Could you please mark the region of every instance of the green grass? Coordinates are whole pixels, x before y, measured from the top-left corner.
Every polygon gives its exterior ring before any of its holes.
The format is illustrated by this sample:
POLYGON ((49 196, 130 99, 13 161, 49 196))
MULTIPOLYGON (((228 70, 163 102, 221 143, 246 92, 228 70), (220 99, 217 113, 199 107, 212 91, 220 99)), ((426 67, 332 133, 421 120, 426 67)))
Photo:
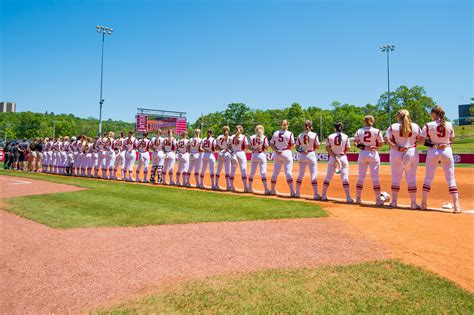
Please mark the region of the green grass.
POLYGON ((6 210, 35 221, 56 228, 94 227, 101 226, 138 226, 168 224, 181 224, 199 222, 235 221, 292 218, 311 218, 328 216, 326 212, 317 205, 313 203, 279 199, 254 197, 247 195, 230 194, 173 188, 169 187, 134 184, 120 182, 56 176, 41 174, 22 173, 0 170, 0 175, 12 175, 78 186, 88 189, 80 191, 21 197, 6 199, 7 205, 6 210))
POLYGON ((474 296, 450 282, 422 269, 393 260, 387 260, 348 266, 329 266, 307 269, 281 270, 268 270, 245 275, 233 276, 216 276, 201 280, 196 280, 180 283, 160 292, 107 309, 93 312, 103 314, 131 314, 136 313, 198 314, 352 314, 356 313, 397 314, 415 313, 432 314, 466 314, 474 312, 474 296))

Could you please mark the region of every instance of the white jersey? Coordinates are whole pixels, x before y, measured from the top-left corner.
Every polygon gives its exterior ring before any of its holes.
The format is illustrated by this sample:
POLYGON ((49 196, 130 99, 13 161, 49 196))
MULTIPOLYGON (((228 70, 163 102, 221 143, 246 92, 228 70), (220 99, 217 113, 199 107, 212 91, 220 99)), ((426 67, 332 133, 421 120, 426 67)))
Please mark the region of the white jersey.
POLYGON ((340 133, 341 138, 339 138, 337 133, 334 133, 327 137, 326 142, 326 146, 330 148, 337 155, 344 155, 348 151, 350 147, 350 143, 349 138, 346 134, 342 133, 340 133))
POLYGON ((267 137, 263 135, 262 136, 252 135, 250 138, 250 146, 253 151, 258 153, 263 152, 267 149, 269 145, 268 142, 267 137))
POLYGON ((435 120, 426 124, 422 129, 421 136, 428 139, 431 143, 436 144, 440 144, 451 145, 451 139, 455 137, 454 129, 451 123, 446 121, 443 129, 439 120, 435 120))
POLYGON ((62 151, 63 151, 67 152, 72 151, 70 146, 70 142, 66 141, 62 143, 62 151))
POLYGON ((366 146, 378 146, 383 143, 382 133, 379 129, 372 127, 364 127, 357 130, 357 131, 354 136, 354 142, 362 143, 366 146))
POLYGON ((150 143, 151 141, 147 138, 142 138, 137 141, 137 150, 141 153, 143 153, 148 152, 148 151, 150 147, 150 143))
POLYGON ((112 151, 114 148, 114 139, 112 138, 107 138, 105 142, 105 149, 108 151, 112 151))
POLYGON ((99 151, 105 151, 106 147, 106 143, 107 139, 105 138, 101 138, 96 141, 96 146, 99 151))
POLYGON ((119 152, 123 151, 124 147, 124 139, 122 138, 118 138, 120 139, 114 139, 113 146, 114 149, 118 152, 119 152))
POLYGON ((84 141, 79 141, 78 144, 78 150, 80 153, 84 153, 86 150, 86 142, 84 141))
POLYGON ((155 151, 160 151, 162 150, 163 142, 164 138, 160 136, 153 139, 150 144, 151 149, 155 151))
POLYGON ((415 123, 411 123, 412 130, 407 137, 402 137, 402 128, 401 124, 397 122, 391 125, 387 130, 385 137, 388 138, 399 147, 406 148, 416 147, 416 143, 418 138, 421 133, 420 127, 415 123))
POLYGON ((300 146, 302 149, 302 151, 308 152, 312 152, 316 150, 316 147, 320 144, 318 136, 315 132, 309 131, 310 132, 303 131, 298 137, 296 141, 296 145, 300 146))
POLYGON ((219 135, 216 140, 216 143, 219 149, 222 150, 226 150, 230 149, 230 137, 229 137, 226 139, 224 135, 219 135))
POLYGON ((205 152, 213 152, 215 151, 216 139, 211 136, 212 137, 204 138, 202 141, 202 147, 205 152))
POLYGON ((270 144, 274 146, 275 147, 277 151, 290 150, 295 142, 293 133, 287 130, 286 131, 282 130, 280 130, 274 132, 271 139, 270 144))
POLYGON ((63 144, 59 141, 55 141, 57 142, 54 142, 52 146, 52 150, 56 152, 60 151, 61 145, 63 144))
POLYGON ((177 143, 177 152, 183 154, 187 152, 187 148, 189 140, 187 139, 180 139, 177 143))
POLYGON ((85 152, 87 153, 91 153, 93 152, 94 144, 92 143, 87 143, 86 147, 85 148, 85 152))
POLYGON ((233 152, 245 150, 245 148, 248 144, 247 138, 246 136, 242 134, 238 135, 238 136, 234 134, 230 137, 230 141, 231 147, 233 152))
POLYGON ((132 136, 131 138, 126 138, 124 141, 124 146, 127 151, 131 151, 137 148, 137 140, 136 138, 132 136))
POLYGON ((189 149, 190 153, 196 153, 200 152, 201 145, 202 141, 202 139, 198 137, 194 137, 190 139, 189 144, 189 149))
POLYGON ((172 152, 176 151, 176 139, 174 138, 172 139, 166 138, 165 137, 162 143, 162 148, 165 153, 170 152, 172 152))

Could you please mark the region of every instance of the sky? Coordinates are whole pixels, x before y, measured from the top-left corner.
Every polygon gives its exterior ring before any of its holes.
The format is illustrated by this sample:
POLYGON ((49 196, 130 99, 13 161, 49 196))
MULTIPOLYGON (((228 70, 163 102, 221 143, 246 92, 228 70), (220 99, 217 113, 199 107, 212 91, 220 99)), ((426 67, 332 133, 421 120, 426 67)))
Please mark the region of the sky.
POLYGON ((254 109, 278 109, 298 101, 303 107, 314 106, 328 108, 332 101, 359 105, 374 104, 387 88, 386 57, 378 48, 385 43, 397 45, 390 57, 391 87, 422 85, 433 99, 446 109, 448 117, 457 118, 457 104, 467 104, 473 96, 473 31, 473 0, 354 1, 343 0, 313 1, 255 0, 251 1, 223 0, 166 1, 120 0, 95 1, 85 0, 0 0, 0 100, 16 101, 18 111, 69 113, 82 117, 98 117, 99 104, 101 36, 95 31, 96 24, 112 27, 115 31, 105 39, 103 117, 133 122, 137 107, 187 112, 189 120, 194 121, 200 114, 224 110, 229 103, 242 102, 254 109))

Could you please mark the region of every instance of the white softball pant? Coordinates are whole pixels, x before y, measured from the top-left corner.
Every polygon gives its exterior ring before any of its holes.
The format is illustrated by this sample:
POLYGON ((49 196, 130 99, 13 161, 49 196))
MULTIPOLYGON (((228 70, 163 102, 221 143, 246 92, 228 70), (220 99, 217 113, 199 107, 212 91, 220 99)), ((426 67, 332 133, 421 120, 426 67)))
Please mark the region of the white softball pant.
POLYGON ((214 188, 215 184, 215 162, 216 162, 214 153, 212 152, 204 152, 202 158, 202 165, 200 175, 200 184, 204 186, 204 181, 205 173, 209 165, 210 176, 212 184, 211 184, 214 188))
POLYGON ((135 166, 136 156, 136 152, 135 150, 125 151, 125 170, 128 172, 133 172, 134 164, 135 166))
POLYGON ((136 172, 136 179, 138 180, 141 169, 143 169, 144 175, 143 174, 143 179, 146 180, 148 179, 148 172, 150 161, 150 156, 149 152, 139 152, 138 155, 138 162, 136 172))
POLYGON ((247 190, 248 188, 247 176, 246 172, 247 166, 247 160, 245 151, 240 150, 240 151, 233 152, 236 159, 237 159, 237 163, 231 163, 231 173, 230 175, 231 187, 234 187, 234 180, 237 167, 238 165, 240 169, 242 181, 244 185, 244 189, 247 190))
POLYGON ((391 184, 392 198, 392 202, 396 203, 398 199, 398 194, 400 190, 400 186, 403 174, 404 172, 408 187, 408 191, 412 200, 412 204, 416 202, 416 194, 417 190, 416 177, 417 169, 419 162, 419 154, 418 150, 414 147, 408 149, 405 153, 401 152, 391 149, 390 154, 390 162, 392 182, 391 184))
POLYGON ((111 173, 114 168, 115 164, 116 154, 114 151, 109 151, 111 150, 107 151, 106 152, 105 165, 106 169, 108 169, 110 173, 111 173))
POLYGON ((358 164, 358 180, 356 188, 356 198, 359 199, 361 198, 361 194, 363 187, 364 181, 367 173, 367 169, 369 168, 376 200, 380 200, 380 191, 381 191, 379 179, 380 165, 380 159, 378 151, 363 150, 359 153, 358 164))
POLYGON ((187 172, 189 175, 189 176, 193 173, 194 173, 196 184, 199 184, 199 173, 201 165, 202 159, 202 154, 200 153, 191 153, 190 155, 190 159, 189 168, 187 172))
POLYGON ((164 163, 164 157, 165 155, 163 151, 153 151, 152 154, 152 166, 159 166, 163 167, 164 163))
POLYGON ((296 193, 299 194, 304 175, 307 167, 310 173, 311 179, 311 183, 313 188, 313 192, 315 196, 318 194, 317 179, 317 156, 315 152, 301 153, 299 156, 298 175, 296 183, 296 193))
POLYGON ((113 173, 113 178, 117 178, 117 174, 118 168, 120 168, 122 176, 122 180, 125 179, 125 159, 126 161, 125 155, 125 151, 115 152, 115 157, 113 173))
POLYGON ((106 151, 99 151, 98 154, 98 169, 100 168, 102 173, 102 177, 105 177, 106 169, 107 169, 106 158, 106 151))
POLYGON ((253 181, 253 179, 258 167, 260 167, 260 173, 262 182, 264 186, 265 190, 268 190, 266 174, 267 170, 267 159, 265 153, 263 152, 257 153, 259 152, 254 152, 253 154, 252 152, 251 165, 251 169, 249 179, 249 185, 250 189, 252 189, 253 181))
POLYGON ((458 189, 456 185, 455 177, 454 172, 454 160, 451 147, 447 147, 444 149, 439 149, 429 148, 427 153, 426 164, 426 170, 424 182, 423 187, 423 198, 426 202, 427 195, 431 189, 431 185, 433 181, 437 168, 440 162, 444 173, 445 179, 448 184, 449 193, 453 195, 453 199, 457 197, 458 193, 458 189))
POLYGON ((170 184, 174 184, 173 177, 174 168, 176 161, 176 156, 175 152, 166 152, 164 156, 164 160, 163 173, 164 177, 162 178, 166 181, 166 174, 168 174, 169 178, 169 182, 170 184))
POLYGON ((217 165, 216 178, 216 185, 219 185, 219 179, 223 168, 224 168, 226 187, 229 188, 230 186, 230 180, 231 160, 231 154, 228 152, 220 152, 218 155, 217 165))
POLYGON ((294 193, 293 181, 292 177, 293 161, 293 156, 291 150, 285 150, 280 153, 274 153, 274 168, 271 180, 272 190, 274 190, 277 182, 277 178, 280 172, 283 166, 287 182, 288 185, 292 194, 294 193))
MULTIPOLYGON (((342 155, 344 156, 339 156, 339 158, 341 165, 340 173, 342 181, 342 185, 346 195, 346 198, 350 198, 349 174, 349 163, 346 155, 342 155)), ((327 168, 327 173, 324 181, 323 186, 322 196, 326 197, 328 188, 333 177, 335 172, 336 163, 336 159, 330 155, 327 168)))
POLYGON ((178 154, 178 168, 176 176, 176 182, 181 185, 180 179, 182 174, 183 183, 182 181, 182 185, 183 184, 187 183, 187 179, 189 175, 187 172, 189 168, 190 159, 189 154, 190 153, 184 152, 186 153, 178 154))

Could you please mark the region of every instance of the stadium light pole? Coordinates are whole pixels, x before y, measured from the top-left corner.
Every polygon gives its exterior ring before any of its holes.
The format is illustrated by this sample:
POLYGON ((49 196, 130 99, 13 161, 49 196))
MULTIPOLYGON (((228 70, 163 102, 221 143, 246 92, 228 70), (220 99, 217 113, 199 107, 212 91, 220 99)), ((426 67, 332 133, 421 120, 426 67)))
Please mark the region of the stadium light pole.
POLYGON ((101 72, 100 87, 99 114, 99 119, 98 136, 100 137, 102 133, 102 108, 104 101, 103 96, 102 98, 103 84, 103 73, 104 53, 104 49, 105 35, 111 35, 114 30, 111 28, 103 26, 96 26, 96 29, 97 33, 102 34, 102 42, 101 63, 101 72))
POLYGON ((387 92, 388 92, 387 97, 387 101, 388 121, 390 127, 391 125, 391 120, 392 110, 390 102, 390 75, 389 56, 390 52, 394 50, 395 49, 395 45, 387 44, 389 45, 384 45, 378 48, 383 52, 386 52, 387 62, 387 92))

